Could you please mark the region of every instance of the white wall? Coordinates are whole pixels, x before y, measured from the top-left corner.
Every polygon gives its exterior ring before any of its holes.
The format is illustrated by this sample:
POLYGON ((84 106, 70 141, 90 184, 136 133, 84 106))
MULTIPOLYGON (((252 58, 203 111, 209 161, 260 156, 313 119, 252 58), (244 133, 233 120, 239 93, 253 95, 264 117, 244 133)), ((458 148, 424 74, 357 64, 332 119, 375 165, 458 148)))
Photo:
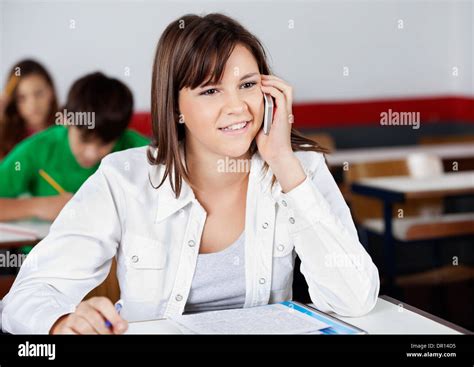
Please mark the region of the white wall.
POLYGON ((134 92, 137 110, 149 110, 151 69, 154 52, 159 36, 169 22, 186 13, 224 12, 240 21, 261 39, 269 51, 275 73, 294 84, 296 101, 315 101, 441 95, 473 95, 473 1, 402 1, 398 0, 378 1, 292 1, 278 2, 260 1, 178 2, 156 1, 12 1, 0 0, 0 84, 4 85, 6 74, 14 62, 26 57, 33 57, 44 63, 53 73, 62 103, 72 82, 83 74, 96 70, 101 70, 126 82, 134 92), (452 76, 452 67, 458 67, 459 77, 452 76), (349 76, 343 76, 343 66, 349 66, 349 76), (398 29, 398 19, 403 19, 404 29, 398 29), (131 76, 124 76, 125 67, 130 68, 131 76), (76 29, 70 29, 71 19, 75 21, 76 29), (294 20, 294 29, 289 29, 288 22, 294 20))

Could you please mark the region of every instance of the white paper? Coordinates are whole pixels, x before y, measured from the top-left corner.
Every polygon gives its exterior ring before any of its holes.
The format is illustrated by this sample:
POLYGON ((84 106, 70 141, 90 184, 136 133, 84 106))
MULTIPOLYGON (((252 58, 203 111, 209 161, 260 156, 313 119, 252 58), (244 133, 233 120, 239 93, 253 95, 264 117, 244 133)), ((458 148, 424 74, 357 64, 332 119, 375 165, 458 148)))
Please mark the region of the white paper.
POLYGON ((125 334, 180 334, 185 333, 174 321, 165 319, 158 320, 137 322, 130 322, 129 327, 125 334))
POLYGON ((40 240, 47 236, 48 233, 51 226, 51 222, 31 220, 22 221, 0 222, 0 242, 29 241, 36 240, 40 240))
POLYGON ((324 328, 329 327, 329 325, 292 308, 278 304, 266 305, 266 306, 199 313, 175 317, 172 319, 194 333, 203 334, 294 334, 313 333, 324 328))

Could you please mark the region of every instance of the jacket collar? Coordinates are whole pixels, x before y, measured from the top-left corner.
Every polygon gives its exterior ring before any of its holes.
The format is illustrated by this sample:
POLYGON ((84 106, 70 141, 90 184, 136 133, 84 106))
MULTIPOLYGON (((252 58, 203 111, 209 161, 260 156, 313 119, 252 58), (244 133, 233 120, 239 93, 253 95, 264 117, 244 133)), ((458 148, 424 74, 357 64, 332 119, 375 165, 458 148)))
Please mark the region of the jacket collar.
MULTIPOLYGON (((168 175, 168 177, 159 189, 153 189, 158 193, 155 195, 156 203, 156 211, 155 222, 160 222, 164 220, 189 204, 197 200, 192 189, 184 179, 182 182, 182 187, 180 197, 176 198, 174 193, 168 175)), ((268 188, 271 181, 271 173, 270 169, 264 177, 262 169, 264 162, 257 151, 251 158, 249 180, 249 188, 259 183, 268 188)), ((149 165, 149 178, 154 187, 158 186, 163 177, 165 169, 164 164, 158 165, 149 165)), ((179 149, 182 162, 185 166, 183 146, 181 143, 179 149)), ((157 151, 153 152, 156 156, 157 151)), ((276 182, 275 186, 279 185, 276 182)))

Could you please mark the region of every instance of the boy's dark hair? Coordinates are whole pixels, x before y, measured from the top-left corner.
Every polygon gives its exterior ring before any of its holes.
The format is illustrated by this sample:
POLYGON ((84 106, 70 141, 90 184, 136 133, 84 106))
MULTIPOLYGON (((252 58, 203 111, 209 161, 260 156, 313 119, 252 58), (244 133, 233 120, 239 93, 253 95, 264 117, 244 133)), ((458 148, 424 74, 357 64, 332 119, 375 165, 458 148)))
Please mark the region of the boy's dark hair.
POLYGON ((87 124, 74 126, 81 130, 83 139, 87 140, 98 138, 105 143, 109 143, 119 138, 121 134, 125 131, 130 121, 133 109, 133 96, 129 88, 123 83, 116 79, 107 77, 101 71, 86 75, 74 82, 68 94, 66 105, 63 107, 69 112, 77 113, 94 112, 95 126, 92 130, 87 124))

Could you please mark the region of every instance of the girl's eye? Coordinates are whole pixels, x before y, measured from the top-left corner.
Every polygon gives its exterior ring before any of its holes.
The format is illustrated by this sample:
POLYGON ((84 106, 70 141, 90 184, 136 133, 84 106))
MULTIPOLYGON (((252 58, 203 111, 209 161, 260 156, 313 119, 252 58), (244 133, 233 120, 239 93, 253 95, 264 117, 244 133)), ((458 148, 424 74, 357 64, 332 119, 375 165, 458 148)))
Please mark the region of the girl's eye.
POLYGON ((199 94, 204 95, 212 95, 216 93, 213 93, 217 91, 217 90, 213 88, 211 89, 209 89, 199 94))
POLYGON ((242 85, 243 86, 247 86, 245 87, 244 88, 244 89, 248 89, 256 85, 258 83, 254 82, 247 82, 242 85))
MULTIPOLYGON (((218 89, 212 88, 200 93, 200 95, 212 95, 216 93, 218 89)), ((251 88, 257 84, 257 82, 247 82, 243 84, 240 86, 244 89, 248 89, 251 88)))

